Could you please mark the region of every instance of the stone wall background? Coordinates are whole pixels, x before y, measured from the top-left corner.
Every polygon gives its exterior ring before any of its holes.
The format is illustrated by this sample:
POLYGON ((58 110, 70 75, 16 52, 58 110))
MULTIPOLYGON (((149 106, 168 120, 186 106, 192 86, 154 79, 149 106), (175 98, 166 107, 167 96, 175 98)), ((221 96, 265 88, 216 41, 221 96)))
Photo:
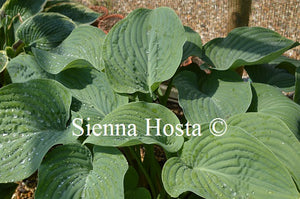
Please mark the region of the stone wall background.
MULTIPOLYGON (((163 6, 172 7, 181 19, 183 24, 191 27, 201 35, 202 41, 204 44, 210 40, 217 37, 224 37, 227 35, 226 28, 227 30, 228 0, 162 0, 160 1, 154 0, 76 0, 86 5, 96 5, 105 6, 109 9, 110 13, 117 13, 126 15, 135 9, 142 7, 152 9, 163 6)), ((300 0, 252 0, 251 13, 249 26, 259 26, 271 29, 292 40, 300 42, 300 0)), ((300 60, 300 46, 287 52, 286 55, 296 59, 300 60)))

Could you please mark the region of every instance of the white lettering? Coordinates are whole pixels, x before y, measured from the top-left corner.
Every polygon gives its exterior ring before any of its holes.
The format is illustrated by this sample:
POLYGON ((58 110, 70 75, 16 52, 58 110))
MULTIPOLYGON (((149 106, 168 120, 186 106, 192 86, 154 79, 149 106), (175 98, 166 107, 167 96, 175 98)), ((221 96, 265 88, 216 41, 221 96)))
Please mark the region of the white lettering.
POLYGON ((72 122, 73 126, 82 132, 80 134, 76 134, 73 130, 72 133, 72 135, 75 136, 82 136, 84 134, 84 130, 81 125, 82 125, 83 121, 83 120, 79 118, 75 118, 72 122), (79 125, 75 122, 78 121, 79 120, 81 124, 79 125))
POLYGON ((97 134, 96 130, 102 130, 102 126, 99 124, 95 124, 94 126, 93 124, 92 133, 93 134, 96 136, 100 136, 102 132, 101 131, 97 134))
POLYGON ((161 120, 160 118, 156 118, 156 126, 150 126, 150 120, 152 120, 148 118, 144 119, 147 121, 146 128, 146 136, 151 136, 150 131, 151 127, 152 129, 156 129, 156 136, 161 136, 160 133, 160 120, 161 120))
POLYGON ((163 128, 163 131, 164 135, 168 136, 172 136, 174 132, 174 128, 173 125, 169 124, 165 124, 163 128), (169 128, 170 133, 168 134, 167 132, 169 128))
POLYGON ((127 131, 128 136, 137 136, 136 127, 136 125, 134 124, 129 124, 128 127, 129 128, 128 133, 127 131), (133 133, 130 132, 133 131, 133 133))
POLYGON ((194 124, 192 125, 193 131, 192 132, 192 136, 202 136, 201 132, 201 128, 200 124, 194 124))
POLYGON ((176 132, 175 135, 178 136, 183 136, 184 134, 184 132, 182 128, 183 128, 183 125, 181 124, 177 124, 175 128, 176 128, 176 132))

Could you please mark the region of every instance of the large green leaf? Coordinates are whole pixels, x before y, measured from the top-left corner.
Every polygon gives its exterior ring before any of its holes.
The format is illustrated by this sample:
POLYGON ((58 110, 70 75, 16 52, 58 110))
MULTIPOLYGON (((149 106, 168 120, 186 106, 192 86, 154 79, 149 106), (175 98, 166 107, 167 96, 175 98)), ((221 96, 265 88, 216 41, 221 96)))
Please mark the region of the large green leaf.
POLYGON ((294 73, 295 72, 295 68, 300 67, 300 61, 298 60, 293 59, 285 56, 281 56, 276 59, 271 61, 269 64, 276 65, 277 65, 277 68, 282 68, 287 70, 291 73, 294 73))
POLYGON ((186 60, 189 56, 196 56, 201 58, 202 56, 202 43, 201 38, 199 34, 189 27, 185 26, 185 33, 187 37, 187 41, 185 43, 183 47, 183 54, 182 61, 186 60))
POLYGON ((71 2, 61 2, 63 3, 59 3, 55 4, 52 6, 45 9, 46 12, 57 12, 66 16, 70 18, 75 22, 78 24, 89 24, 94 22, 100 15, 100 13, 95 12, 87 7, 83 6, 82 4, 71 2))
POLYGON ((57 4, 64 3, 73 2, 73 0, 50 0, 49 2, 48 0, 45 6, 45 9, 49 8, 54 5, 57 4))
POLYGON ((250 78, 253 82, 262 83, 264 83, 277 87, 286 92, 289 92, 294 91, 295 87, 295 79, 294 75, 290 73, 286 70, 281 68, 276 68, 277 65, 267 64, 262 64, 264 65, 260 65, 246 66, 245 68, 250 78))
POLYGON ((278 58, 277 59, 272 61, 271 64, 276 64, 278 68, 282 68, 288 70, 291 74, 295 73, 295 90, 294 101, 300 105, 300 60, 297 60, 293 59, 283 56, 282 56, 278 58))
POLYGON ((300 105, 300 67, 297 67, 295 75, 296 83, 295 88, 294 101, 298 104, 300 105))
POLYGON ((39 13, 29 18, 20 25, 16 33, 18 38, 23 41, 26 45, 48 50, 57 46, 70 34, 75 27, 74 22, 66 16, 56 13, 39 13))
POLYGON ((104 146, 129 146, 143 143, 148 144, 157 144, 161 146, 169 152, 175 152, 179 150, 183 143, 183 137, 175 135, 178 129, 175 129, 177 124, 181 124, 175 114, 165 107, 158 104, 142 102, 134 102, 121 106, 110 113, 95 127, 95 131, 84 142, 104 146), (104 125, 107 125, 112 124, 113 128, 108 127, 105 136, 105 129, 104 125), (116 125, 120 125, 124 123, 125 128, 120 127, 117 129, 116 125), (99 130, 99 126, 103 126, 103 130, 99 130), (169 136, 164 135, 165 131, 169 136), (173 133, 171 136, 172 129, 173 128, 173 133), (124 128, 125 132, 123 132, 124 128))
POLYGON ((72 134, 71 128, 66 128, 67 121, 69 120, 69 113, 71 101, 71 96, 66 88, 54 80, 39 79, 30 81, 23 83, 16 83, 10 84, 0 89, 0 144, 1 152, 0 154, 1 164, 0 182, 12 182, 24 179, 29 176, 37 169, 48 150, 54 145, 67 142, 71 142, 76 139, 72 134))
POLYGON ((53 78, 53 75, 50 74, 44 71, 37 63, 35 59, 32 55, 26 54, 20 54, 9 62, 7 66, 7 70, 10 76, 11 82, 16 83, 25 82, 32 79, 47 78, 53 78))
POLYGON ((148 189, 147 189, 143 187, 138 187, 139 176, 135 169, 133 167, 129 167, 125 175, 124 182, 125 199, 143 198, 144 199, 151 199, 151 195, 148 189))
POLYGON ((174 80, 174 84, 178 90, 179 94, 179 103, 183 110, 187 120, 192 123, 202 123, 209 122, 215 118, 221 118, 226 119, 235 114, 246 112, 251 102, 252 96, 250 84, 242 81, 242 79, 234 71, 213 71, 209 76, 202 72, 197 77, 196 73, 188 71, 183 71, 176 76, 174 80))
POLYGON ((85 119, 89 118, 90 123, 97 123, 106 115, 120 105, 128 103, 128 98, 115 93, 108 82, 107 78, 105 74, 95 69, 89 62, 80 59, 71 62, 59 73, 55 75, 45 72, 36 62, 33 56, 23 54, 25 55, 20 55, 9 62, 7 69, 10 75, 12 82, 25 82, 31 79, 44 78, 54 79, 58 81, 68 88, 74 98, 72 105, 72 109, 78 113, 81 117, 85 119))
POLYGON ((265 28, 257 27, 242 27, 234 29, 230 32, 226 38, 218 38, 213 40, 209 42, 204 46, 205 54, 207 60, 212 66, 218 70, 226 70, 230 68, 234 69, 240 66, 247 65, 252 65, 268 63, 270 61, 278 57, 283 53, 289 49, 299 44, 299 43, 285 38, 273 31, 265 28))
POLYGON ((239 127, 245 130, 249 133, 257 138, 267 146, 287 168, 293 177, 298 186, 300 186, 300 172, 299 168, 300 162, 300 144, 295 136, 288 128, 284 122, 277 118, 273 116, 267 114, 259 113, 248 113, 236 115, 232 117, 227 121, 228 125, 235 126, 239 127))
POLYGON ((66 145, 57 147, 47 154, 45 159, 39 169, 39 181, 35 196, 37 199, 58 198, 83 198, 87 199, 102 198, 124 198, 123 179, 128 167, 126 159, 118 149, 114 148, 93 147, 93 154, 84 146, 77 144, 75 145, 66 145))
POLYGON ((1 9, 2 10, 3 10, 6 15, 10 15, 12 17, 18 15, 19 13, 23 21, 34 15, 42 10, 46 2, 46 0, 25 0, 27 1, 21 0, 7 0, 3 5, 1 9))
POLYGON ((21 0, 7 0, 3 5, 1 9, 3 12, 6 19, 5 26, 7 28, 8 28, 5 34, 6 40, 6 46, 12 46, 17 38, 16 31, 20 25, 24 21, 36 14, 40 12, 43 8, 46 2, 46 0, 25 0, 27 1, 21 0))
POLYGON ((194 138, 186 142, 179 157, 174 157, 168 160, 165 164, 162 173, 162 178, 166 191, 173 197, 178 197, 182 192, 191 191, 205 198, 218 198, 222 199, 241 198, 298 198, 299 194, 293 181, 287 170, 271 151, 265 145, 242 129, 243 128, 228 125, 227 132, 222 136, 213 136, 209 131, 208 126, 202 126, 202 136, 194 138))
POLYGON ((253 101, 251 106, 250 111, 255 111, 269 114, 277 117, 284 121, 292 132, 295 134, 298 139, 300 139, 300 127, 299 129, 300 123, 300 106, 282 94, 279 89, 273 87, 268 85, 257 83, 253 83, 253 101))
POLYGON ((48 72, 53 74, 57 74, 71 62, 78 59, 83 59, 91 63, 96 69, 102 70, 104 67, 102 63, 102 53, 101 49, 105 35, 101 30, 95 27, 85 25, 81 25, 83 26, 76 27, 72 33, 56 48, 49 52, 33 48, 33 52, 39 64, 48 72))
POLYGON ((181 61, 183 50, 183 46, 185 42, 186 38, 185 32, 180 20, 174 11, 169 8, 158 8, 153 10, 145 9, 138 9, 132 12, 124 19, 115 25, 106 37, 103 47, 103 58, 105 62, 106 72, 113 87, 117 92, 126 93, 133 93, 139 91, 144 93, 151 92, 158 88, 159 83, 172 77, 176 71, 181 61))
POLYGON ((97 123, 105 117, 109 113, 116 108, 121 105, 128 103, 128 98, 115 93, 109 83, 105 74, 97 70, 91 66, 88 62, 80 60, 76 60, 69 64, 67 68, 66 68, 58 74, 57 74, 55 78, 70 90, 72 94, 78 101, 75 107, 76 111, 85 119, 90 118, 89 122, 94 124, 97 123))
POLYGON ((6 55, 5 51, 0 51, 0 73, 5 69, 8 63, 8 57, 6 55))

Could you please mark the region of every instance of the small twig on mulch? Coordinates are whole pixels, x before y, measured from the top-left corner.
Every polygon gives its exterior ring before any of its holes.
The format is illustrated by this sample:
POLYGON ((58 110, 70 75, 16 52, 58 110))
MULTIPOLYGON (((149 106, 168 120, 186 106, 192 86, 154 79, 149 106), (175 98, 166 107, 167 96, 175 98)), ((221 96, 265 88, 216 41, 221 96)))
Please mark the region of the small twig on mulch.
POLYGON ((108 10, 106 7, 102 6, 90 6, 91 9, 95 11, 101 13, 105 13, 99 17, 92 25, 97 27, 107 34, 114 25, 119 21, 124 18, 124 16, 119 14, 109 14, 108 10))

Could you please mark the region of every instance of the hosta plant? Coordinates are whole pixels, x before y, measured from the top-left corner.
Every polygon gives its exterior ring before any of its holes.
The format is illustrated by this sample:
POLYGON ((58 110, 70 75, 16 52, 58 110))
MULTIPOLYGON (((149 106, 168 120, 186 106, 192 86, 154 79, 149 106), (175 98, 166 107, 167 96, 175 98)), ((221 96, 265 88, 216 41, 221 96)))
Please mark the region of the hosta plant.
POLYGON ((8 198, 14 183, 25 179, 37 172, 38 183, 34 198, 183 198, 286 198, 299 199, 300 175, 300 139, 299 71, 299 61, 282 56, 284 52, 300 44, 283 37, 274 31, 259 27, 244 27, 235 29, 224 38, 216 38, 203 46, 199 34, 183 25, 173 10, 165 7, 152 10, 143 8, 135 10, 113 27, 107 35, 89 24, 96 16, 84 7, 65 1, 32 1, 32 6, 17 0, 9 0, 3 3, 1 10, 1 38, 0 70, 1 74, 0 103, 0 156, 1 162, 0 189, 8 198), (178 91, 178 103, 184 115, 179 117, 169 107, 169 95, 175 87, 178 91), (186 67, 180 67, 181 63, 191 55, 202 61, 202 65, 192 64, 186 67), (250 78, 244 80, 234 70, 242 65, 248 73, 250 78), (283 95, 281 91, 294 93, 294 100, 283 95), (162 83, 167 84, 167 89, 163 91, 162 83))

